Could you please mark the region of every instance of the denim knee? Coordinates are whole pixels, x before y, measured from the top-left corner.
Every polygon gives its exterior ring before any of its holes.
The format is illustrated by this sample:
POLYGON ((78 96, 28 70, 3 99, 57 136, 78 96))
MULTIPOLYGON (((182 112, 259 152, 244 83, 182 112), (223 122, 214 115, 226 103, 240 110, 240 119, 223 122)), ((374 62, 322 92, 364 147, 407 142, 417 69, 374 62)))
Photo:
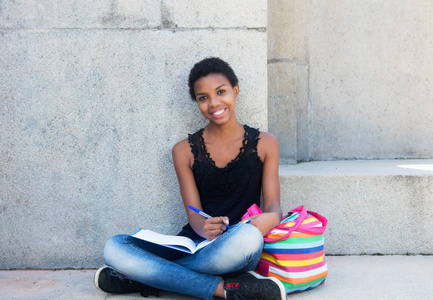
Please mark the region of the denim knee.
POLYGON ((119 254, 122 250, 122 245, 125 244, 125 237, 127 237, 127 235, 115 235, 108 240, 105 245, 103 254, 106 266, 107 265, 112 266, 116 265, 116 263, 119 258, 119 254))
POLYGON ((221 257, 219 257, 221 266, 224 265, 228 265, 237 266, 237 270, 242 269, 248 266, 254 266, 258 263, 263 247, 263 237, 260 232, 255 226, 248 224, 239 224, 227 232, 225 237, 221 241, 222 245, 217 245, 222 248, 219 253, 221 257))
POLYGON ((237 247, 238 251, 235 251, 243 255, 247 258, 248 256, 250 261, 255 260, 259 261, 263 248, 263 237, 260 231, 254 226, 250 224, 239 224, 239 231, 236 235, 236 244, 240 247, 237 247))

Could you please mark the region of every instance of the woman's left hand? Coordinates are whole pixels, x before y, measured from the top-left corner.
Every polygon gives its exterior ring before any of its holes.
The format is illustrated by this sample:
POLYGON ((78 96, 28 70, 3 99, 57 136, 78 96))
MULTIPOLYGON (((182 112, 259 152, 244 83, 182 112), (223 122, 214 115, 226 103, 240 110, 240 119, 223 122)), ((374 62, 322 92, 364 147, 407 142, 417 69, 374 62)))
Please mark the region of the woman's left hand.
MULTIPOLYGON (((249 219, 251 219, 250 225, 251 224, 258 228, 262 234, 264 236, 275 227, 279 225, 280 221, 280 218, 277 213, 269 212, 271 213, 264 213, 256 215, 251 216, 249 219)), ((246 219, 242 220, 245 221, 246 219)))

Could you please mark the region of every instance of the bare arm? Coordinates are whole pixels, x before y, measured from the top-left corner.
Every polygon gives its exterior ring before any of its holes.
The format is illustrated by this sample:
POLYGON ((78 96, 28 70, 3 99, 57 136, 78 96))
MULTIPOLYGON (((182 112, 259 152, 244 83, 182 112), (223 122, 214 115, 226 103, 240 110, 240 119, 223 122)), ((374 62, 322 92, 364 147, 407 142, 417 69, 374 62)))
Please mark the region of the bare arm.
POLYGON ((281 219, 282 215, 280 204, 280 194, 279 171, 279 159, 278 140, 271 134, 262 132, 260 135, 260 139, 258 145, 258 151, 263 163, 262 187, 263 195, 263 214, 251 217, 251 223, 259 229, 264 237, 270 230, 278 225, 281 219))

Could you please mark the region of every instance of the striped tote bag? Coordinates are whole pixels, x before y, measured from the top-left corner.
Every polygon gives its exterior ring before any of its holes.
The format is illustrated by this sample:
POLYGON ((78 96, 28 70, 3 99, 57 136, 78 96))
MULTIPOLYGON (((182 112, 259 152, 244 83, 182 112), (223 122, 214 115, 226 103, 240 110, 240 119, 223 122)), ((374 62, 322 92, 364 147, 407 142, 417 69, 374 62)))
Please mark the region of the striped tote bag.
POLYGON ((279 226, 270 231, 264 239, 264 249, 262 253, 260 261, 255 271, 264 276, 278 278, 284 285, 288 294, 301 292, 312 289, 324 283, 328 272, 324 254, 324 234, 327 224, 327 219, 317 213, 306 210, 304 206, 301 206, 292 210, 283 219, 279 226))

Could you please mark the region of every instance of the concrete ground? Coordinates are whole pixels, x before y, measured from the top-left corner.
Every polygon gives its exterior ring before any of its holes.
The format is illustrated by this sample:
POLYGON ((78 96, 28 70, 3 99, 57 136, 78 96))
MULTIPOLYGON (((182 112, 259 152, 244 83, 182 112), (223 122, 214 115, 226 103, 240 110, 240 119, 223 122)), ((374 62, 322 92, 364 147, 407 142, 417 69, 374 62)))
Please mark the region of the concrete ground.
MULTIPOLYGON (((314 290, 294 295, 289 295, 288 299, 306 300, 313 299, 351 299, 417 299, 433 299, 433 256, 331 256, 327 258, 329 273, 326 283, 314 290)), ((0 270, 0 299, 139 299, 143 299, 139 294, 121 295, 111 295, 102 293, 93 286, 93 277, 95 270, 0 270)), ((165 292, 161 292, 160 299, 195 299, 197 298, 165 292)))

